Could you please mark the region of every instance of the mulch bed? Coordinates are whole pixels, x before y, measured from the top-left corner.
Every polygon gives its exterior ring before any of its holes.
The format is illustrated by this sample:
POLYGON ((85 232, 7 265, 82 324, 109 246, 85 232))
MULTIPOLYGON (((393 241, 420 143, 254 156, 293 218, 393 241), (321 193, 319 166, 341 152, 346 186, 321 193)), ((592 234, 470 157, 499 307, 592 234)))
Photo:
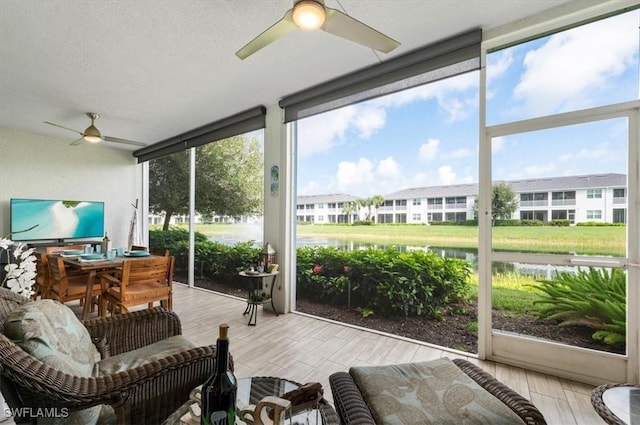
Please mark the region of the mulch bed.
MULTIPOLYGON (((477 307, 473 304, 467 305, 465 314, 450 314, 442 320, 437 320, 426 317, 384 317, 374 314, 364 318, 362 314, 354 309, 348 309, 344 306, 336 306, 298 297, 296 301, 297 311, 316 316, 416 340, 471 353, 477 353, 477 332, 475 325, 477 321, 477 307)), ((509 317, 494 309, 492 316, 494 329, 532 336, 574 346, 621 354, 624 354, 625 345, 610 346, 594 341, 591 337, 593 331, 585 327, 558 327, 556 322, 540 319, 530 316, 509 317)), ((246 287, 197 279, 196 286, 223 293, 246 298, 246 287)))

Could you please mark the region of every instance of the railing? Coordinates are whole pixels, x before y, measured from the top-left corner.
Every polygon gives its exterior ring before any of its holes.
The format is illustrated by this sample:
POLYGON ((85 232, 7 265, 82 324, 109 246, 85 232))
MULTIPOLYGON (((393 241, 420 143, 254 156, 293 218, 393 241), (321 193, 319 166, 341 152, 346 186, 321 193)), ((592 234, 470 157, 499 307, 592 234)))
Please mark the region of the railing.
POLYGON ((626 204, 627 202, 627 198, 625 197, 620 198, 616 197, 617 198, 613 198, 613 204, 626 204))
POLYGON ((548 200, 533 200, 531 201, 520 201, 520 207, 531 207, 544 206, 548 206, 548 200))
POLYGON ((444 209, 443 204, 428 204, 427 207, 428 210, 440 210, 444 209))
POLYGON ((446 209, 466 209, 467 207, 466 203, 464 204, 446 204, 446 209))
POLYGON ((555 206, 575 206, 576 204, 576 200, 574 199, 562 199, 558 200, 552 200, 552 205, 555 206))

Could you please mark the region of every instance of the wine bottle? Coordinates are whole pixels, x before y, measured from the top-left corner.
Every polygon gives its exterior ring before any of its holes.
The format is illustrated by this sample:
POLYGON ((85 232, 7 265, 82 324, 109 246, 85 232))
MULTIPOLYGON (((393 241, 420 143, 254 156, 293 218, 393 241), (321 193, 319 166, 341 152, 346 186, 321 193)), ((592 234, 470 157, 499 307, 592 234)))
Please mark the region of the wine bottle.
POLYGON ((219 337, 216 343, 216 350, 215 371, 205 382, 202 387, 201 394, 201 425, 235 425, 237 383, 235 377, 228 367, 229 353, 228 324, 224 323, 219 326, 219 337))
POLYGON ((111 245, 110 240, 108 237, 107 233, 105 231, 105 235, 103 239, 102 240, 101 248, 101 252, 106 254, 111 248, 111 245))

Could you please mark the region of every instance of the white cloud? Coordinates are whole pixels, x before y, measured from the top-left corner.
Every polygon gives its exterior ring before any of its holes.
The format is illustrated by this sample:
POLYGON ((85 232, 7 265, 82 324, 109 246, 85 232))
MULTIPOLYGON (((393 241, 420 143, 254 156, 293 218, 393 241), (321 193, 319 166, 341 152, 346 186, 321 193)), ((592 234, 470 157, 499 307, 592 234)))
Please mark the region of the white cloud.
POLYGON ((509 49, 506 49, 487 56, 488 63, 486 68, 487 72, 486 78, 488 83, 490 83, 494 80, 504 75, 514 62, 513 54, 513 50, 509 49))
POLYGON ((456 182, 456 175, 451 166, 445 165, 438 168, 438 184, 443 185, 450 185, 456 182))
POLYGON ((389 96, 385 96, 372 100, 371 104, 385 108, 396 107, 400 107, 412 102, 433 99, 437 100, 439 107, 448 114, 447 121, 452 122, 464 118, 477 109, 477 95, 475 90, 473 96, 469 96, 468 90, 477 88, 479 84, 479 76, 478 72, 470 72, 455 77, 441 80, 402 91, 389 96))
POLYGON ((494 153, 498 152, 502 150, 505 144, 505 140, 503 136, 500 136, 492 138, 491 148, 493 153, 494 153))
POLYGON ((313 180, 307 183, 304 187, 300 188, 297 189, 297 193, 301 195, 312 195, 316 194, 320 191, 322 191, 320 184, 317 181, 313 180))
POLYGON ((447 153, 443 155, 445 158, 456 159, 468 157, 473 155, 474 153, 473 149, 467 148, 460 148, 447 153))
POLYGON ((358 131, 361 138, 368 139, 376 131, 384 127, 386 120, 386 110, 379 107, 367 106, 363 107, 357 107, 357 112, 353 124, 358 131))
POLYGON ((374 165, 369 159, 361 158, 356 162, 342 161, 338 163, 338 169, 336 175, 336 185, 338 190, 347 192, 352 191, 353 188, 364 184, 369 185, 373 184, 374 180, 374 165))
POLYGON ((377 167, 376 172, 380 177, 385 178, 398 178, 401 174, 400 166, 398 162, 391 156, 385 159, 384 159, 379 162, 377 167))
POLYGON ((513 92, 517 100, 521 100, 529 115, 537 116, 592 106, 591 98, 599 88, 606 88, 608 80, 621 74, 634 60, 638 47, 637 27, 638 13, 622 15, 551 36, 543 46, 526 54, 524 61, 525 70, 520 81, 513 92))
POLYGON ((303 159, 318 154, 329 152, 335 145, 340 144, 344 137, 345 133, 351 124, 357 112, 355 106, 350 106, 322 114, 309 117, 302 120, 298 124, 298 156, 303 159))
POLYGON ((439 145, 439 140, 435 139, 429 139, 427 142, 421 145, 418 152, 418 156, 420 160, 427 161, 435 159, 438 153, 439 145))
POLYGON ((513 172, 509 175, 509 179, 537 178, 548 177, 556 174, 557 166, 553 163, 546 163, 548 164, 535 165, 535 164, 527 166, 523 168, 519 168, 517 171, 513 172))

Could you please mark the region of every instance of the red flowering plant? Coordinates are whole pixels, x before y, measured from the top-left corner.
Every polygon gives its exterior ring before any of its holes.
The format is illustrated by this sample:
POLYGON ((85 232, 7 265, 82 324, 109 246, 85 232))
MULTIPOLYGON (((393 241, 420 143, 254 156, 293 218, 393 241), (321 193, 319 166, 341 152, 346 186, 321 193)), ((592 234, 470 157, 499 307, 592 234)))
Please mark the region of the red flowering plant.
POLYGON ((350 269, 345 264, 347 252, 334 248, 299 248, 297 251, 297 292, 316 299, 322 299, 334 302, 346 302, 346 289, 348 285, 348 278, 347 274, 350 269))

